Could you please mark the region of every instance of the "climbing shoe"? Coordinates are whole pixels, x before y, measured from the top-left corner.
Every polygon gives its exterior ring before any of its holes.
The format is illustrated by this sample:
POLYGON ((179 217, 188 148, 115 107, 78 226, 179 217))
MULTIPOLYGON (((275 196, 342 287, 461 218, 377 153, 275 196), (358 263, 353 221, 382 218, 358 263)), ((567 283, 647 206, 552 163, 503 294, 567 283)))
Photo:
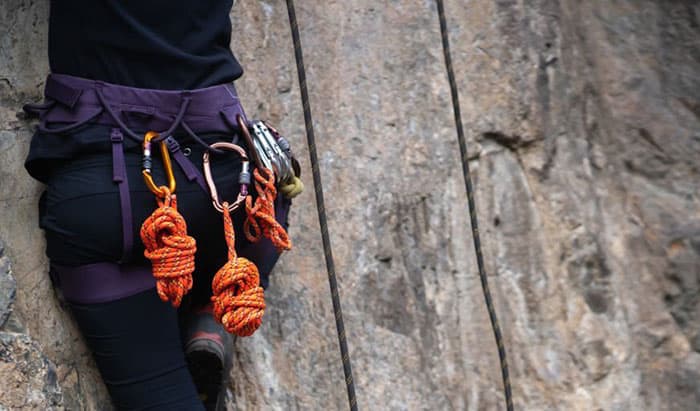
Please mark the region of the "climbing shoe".
POLYGON ((189 369, 200 397, 207 411, 216 411, 225 410, 225 385, 232 364, 233 336, 225 331, 222 325, 215 320, 212 314, 212 307, 209 305, 204 308, 191 312, 186 321, 185 345, 184 350, 189 369))

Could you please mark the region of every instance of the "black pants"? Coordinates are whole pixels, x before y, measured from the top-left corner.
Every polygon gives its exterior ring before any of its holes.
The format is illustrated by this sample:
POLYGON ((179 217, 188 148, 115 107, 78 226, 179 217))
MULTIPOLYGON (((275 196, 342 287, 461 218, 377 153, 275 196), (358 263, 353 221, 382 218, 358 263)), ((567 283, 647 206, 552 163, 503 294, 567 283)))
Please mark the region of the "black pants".
MULTIPOLYGON (((178 322, 178 312, 167 303, 161 302, 153 288, 115 301, 96 304, 79 304, 69 301, 77 323, 92 353, 117 409, 179 410, 196 410, 202 408, 185 363, 178 322)), ((123 254, 119 194, 118 189, 112 180, 112 161, 111 152, 86 154, 56 165, 53 169, 40 204, 40 226, 45 230, 48 256, 52 264, 71 267, 119 260, 123 254)), ((215 273, 228 260, 224 236, 222 215, 213 208, 210 197, 195 182, 189 182, 177 165, 173 164, 177 185, 178 208, 188 223, 188 232, 197 240, 196 268, 193 275, 194 285, 183 305, 202 305, 208 302, 211 295, 211 281, 215 273)), ((132 265, 150 266, 150 262, 144 258, 139 233, 141 223, 156 207, 155 196, 145 187, 141 173, 141 152, 126 152, 126 159, 134 224, 133 228, 134 245, 132 265)), ((242 207, 232 215, 237 236, 236 243, 239 254, 249 258, 258 265, 263 286, 267 285, 267 276, 279 257, 272 247, 251 245, 241 232, 245 211, 242 207)), ((212 156, 212 171, 222 200, 233 200, 238 192, 238 177, 241 167, 240 160, 232 153, 212 156)), ((190 160, 201 170, 203 148, 191 144, 190 160)), ((155 156, 153 173, 154 180, 161 184, 165 182, 160 158, 155 156)), ((108 129, 96 126, 86 132, 104 133, 107 139, 108 129)))
POLYGON ((107 303, 84 305, 70 304, 73 315, 95 359, 102 377, 107 387, 115 407, 119 410, 204 410, 186 365, 179 333, 177 312, 171 305, 161 302, 155 290, 151 289, 129 297, 107 303))

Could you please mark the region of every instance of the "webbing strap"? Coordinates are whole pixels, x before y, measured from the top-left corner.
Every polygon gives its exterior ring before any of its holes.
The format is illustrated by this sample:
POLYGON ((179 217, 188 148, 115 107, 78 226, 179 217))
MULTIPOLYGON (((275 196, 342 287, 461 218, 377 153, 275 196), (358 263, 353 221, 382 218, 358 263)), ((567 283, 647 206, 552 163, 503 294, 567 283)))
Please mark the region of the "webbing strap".
POLYGON ((118 183, 121 210, 123 238, 123 251, 120 263, 125 263, 130 261, 133 247, 133 220, 130 194, 123 148, 123 134, 119 128, 113 128, 110 137, 112 144, 113 178, 113 182, 118 183))
POLYGON ((83 93, 83 90, 68 86, 58 81, 51 77, 49 77, 46 82, 44 92, 45 97, 57 101, 66 106, 72 109, 75 107, 83 93))
POLYGON ((174 159, 180 167, 188 180, 191 182, 196 181, 199 186, 208 194, 209 192, 204 178, 200 172, 182 151, 179 144, 176 139, 171 136, 168 136, 165 141, 168 148, 174 159))

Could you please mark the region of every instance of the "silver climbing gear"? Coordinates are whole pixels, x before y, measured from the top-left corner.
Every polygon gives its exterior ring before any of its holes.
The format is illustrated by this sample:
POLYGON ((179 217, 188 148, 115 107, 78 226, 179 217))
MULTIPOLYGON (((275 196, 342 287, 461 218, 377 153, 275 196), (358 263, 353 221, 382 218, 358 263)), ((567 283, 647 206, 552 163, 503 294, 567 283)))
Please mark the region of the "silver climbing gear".
MULTIPOLYGON (((274 171, 276 182, 285 182, 291 179, 294 175, 290 158, 283 150, 278 142, 281 137, 279 134, 275 135, 270 129, 265 122, 259 120, 252 122, 251 127, 253 131, 253 140, 255 149, 264 167, 274 171)), ((288 148, 289 144, 284 140, 284 142, 288 148)))

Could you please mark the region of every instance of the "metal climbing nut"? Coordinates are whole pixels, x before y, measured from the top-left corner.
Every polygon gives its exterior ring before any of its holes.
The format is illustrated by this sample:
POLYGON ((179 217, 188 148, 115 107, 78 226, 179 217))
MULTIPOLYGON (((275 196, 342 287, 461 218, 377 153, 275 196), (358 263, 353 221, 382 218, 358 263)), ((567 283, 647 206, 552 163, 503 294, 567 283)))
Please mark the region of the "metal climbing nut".
MULTIPOLYGON (((243 160, 241 177, 238 178, 241 185, 239 193, 236 200, 227 206, 230 213, 241 205, 244 202, 247 195, 247 183, 243 183, 243 172, 248 172, 248 182, 250 182, 250 177, 248 157, 244 149, 235 144, 227 142, 218 142, 211 145, 210 147, 216 149, 224 149, 238 153, 243 160)), ((206 181, 209 188, 212 201, 213 207, 222 213, 224 209, 224 205, 220 202, 216 186, 211 173, 211 169, 209 157, 210 156, 208 149, 203 156, 203 169, 206 181)))
MULTIPOLYGON (((151 139, 158 137, 158 132, 150 131, 145 134, 143 145, 143 164, 142 173, 146 185, 152 193, 161 198, 166 196, 166 191, 161 187, 157 186, 153 180, 152 174, 151 139)), ((168 183, 168 189, 171 194, 175 192, 176 185, 169 153, 165 141, 161 141, 160 144, 163 163, 168 183)))

